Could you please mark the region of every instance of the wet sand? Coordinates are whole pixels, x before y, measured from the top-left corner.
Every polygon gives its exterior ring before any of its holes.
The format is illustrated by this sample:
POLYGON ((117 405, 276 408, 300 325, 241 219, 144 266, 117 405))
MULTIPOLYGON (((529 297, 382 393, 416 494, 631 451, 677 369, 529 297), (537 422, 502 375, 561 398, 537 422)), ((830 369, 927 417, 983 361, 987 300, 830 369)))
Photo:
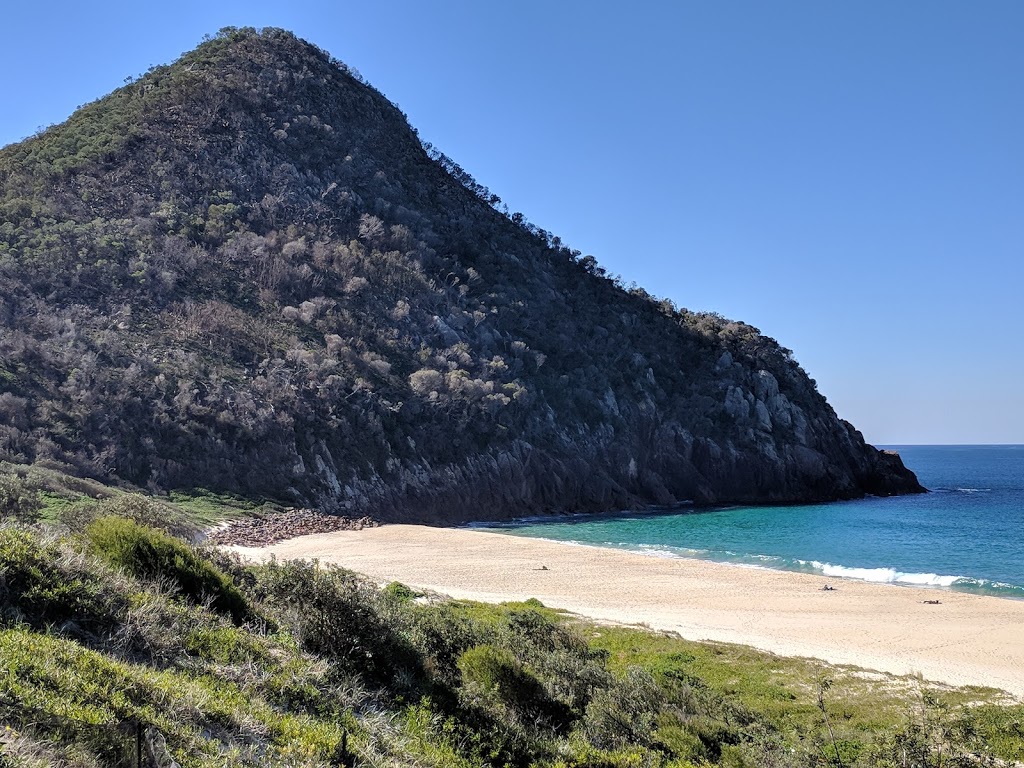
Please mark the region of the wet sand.
POLYGON ((262 548, 232 547, 253 560, 314 558, 335 563, 383 582, 396 581, 460 598, 496 602, 537 598, 545 604, 596 619, 674 631, 688 639, 738 643, 788 656, 803 656, 895 674, 921 673, 928 680, 956 685, 985 685, 1024 697, 1024 602, 941 590, 884 585, 684 559, 655 557, 594 547, 577 546, 475 530, 389 525, 378 528, 303 536, 262 548))

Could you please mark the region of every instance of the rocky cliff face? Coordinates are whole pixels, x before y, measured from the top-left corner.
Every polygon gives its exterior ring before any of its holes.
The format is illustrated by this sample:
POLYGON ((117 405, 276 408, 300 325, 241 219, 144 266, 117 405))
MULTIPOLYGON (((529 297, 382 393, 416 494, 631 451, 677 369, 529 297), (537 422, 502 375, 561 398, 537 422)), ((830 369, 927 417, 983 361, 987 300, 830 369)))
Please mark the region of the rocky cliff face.
POLYGON ((72 467, 79 472, 160 490, 201 487, 264 495, 382 519, 440 521, 507 517, 561 510, 604 510, 691 501, 699 504, 797 502, 922 491, 897 456, 877 451, 836 415, 786 349, 745 324, 685 310, 609 279, 596 263, 511 213, 448 158, 423 146, 396 107, 325 53, 279 30, 232 30, 73 115, 67 122, 0 154, 0 456, 72 467))

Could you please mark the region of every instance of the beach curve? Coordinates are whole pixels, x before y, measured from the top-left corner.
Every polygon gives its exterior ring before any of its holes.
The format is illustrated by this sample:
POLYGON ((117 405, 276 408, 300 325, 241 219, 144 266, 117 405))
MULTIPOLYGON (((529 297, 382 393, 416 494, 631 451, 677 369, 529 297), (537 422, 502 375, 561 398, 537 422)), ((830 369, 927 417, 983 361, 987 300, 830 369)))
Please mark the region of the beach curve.
POLYGON ((549 606, 595 619, 677 632, 687 639, 738 643, 785 656, 809 657, 897 675, 920 674, 927 680, 952 685, 990 686, 1024 699, 1024 601, 942 590, 877 584, 682 558, 654 557, 632 552, 512 536, 480 530, 390 524, 382 527, 302 536, 264 547, 228 547, 250 560, 314 559, 337 564, 382 582, 396 581, 463 599, 498 603, 535 598, 549 606))

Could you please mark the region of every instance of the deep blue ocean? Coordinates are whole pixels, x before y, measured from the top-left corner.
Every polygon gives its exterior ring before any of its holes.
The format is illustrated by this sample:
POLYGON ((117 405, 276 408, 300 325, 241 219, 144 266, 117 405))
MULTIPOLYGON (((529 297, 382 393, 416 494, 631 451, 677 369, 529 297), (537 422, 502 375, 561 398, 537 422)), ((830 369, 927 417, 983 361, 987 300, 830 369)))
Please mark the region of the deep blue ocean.
POLYGON ((886 446, 897 450, 930 494, 800 506, 736 507, 696 512, 686 508, 667 512, 535 519, 497 527, 509 534, 631 550, 655 556, 700 558, 743 565, 798 571, 884 583, 928 586, 1024 599, 1024 446, 886 446))

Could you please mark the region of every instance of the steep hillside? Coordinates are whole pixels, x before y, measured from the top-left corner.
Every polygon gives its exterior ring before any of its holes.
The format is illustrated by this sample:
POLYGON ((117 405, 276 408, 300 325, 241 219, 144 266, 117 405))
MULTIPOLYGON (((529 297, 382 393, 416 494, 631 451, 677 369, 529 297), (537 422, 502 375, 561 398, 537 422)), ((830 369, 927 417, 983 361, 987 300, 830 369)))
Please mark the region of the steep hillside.
POLYGON ((68 465, 80 473, 160 490, 201 487, 289 500, 392 519, 446 521, 567 510, 602 510, 647 504, 810 501, 922 490, 897 456, 877 451, 834 412, 788 351, 745 324, 688 312, 610 280, 594 261, 497 207, 498 201, 447 158, 423 145, 398 109, 329 55, 281 30, 226 30, 168 67, 159 67, 40 135, 0 152, 0 458, 68 465))

